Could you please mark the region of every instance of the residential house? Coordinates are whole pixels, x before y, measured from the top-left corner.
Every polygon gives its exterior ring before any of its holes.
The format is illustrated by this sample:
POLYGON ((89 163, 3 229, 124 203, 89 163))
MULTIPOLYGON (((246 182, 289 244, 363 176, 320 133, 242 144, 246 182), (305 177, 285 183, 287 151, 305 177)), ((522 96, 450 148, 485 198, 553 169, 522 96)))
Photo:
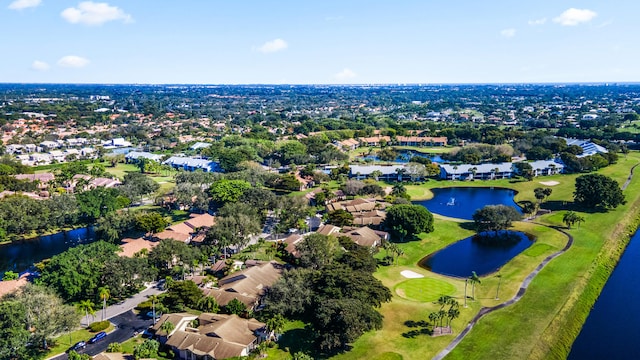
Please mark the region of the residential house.
POLYGON ((161 232, 154 235, 154 239, 159 241, 161 240, 165 240, 170 239, 186 243, 189 243, 192 238, 192 234, 187 234, 167 229, 161 232))
POLYGON ((207 148, 213 145, 211 143, 201 142, 197 142, 190 146, 191 151, 192 150, 197 150, 207 148))
POLYGON ((136 239, 128 238, 122 239, 122 243, 120 247, 122 251, 118 252, 117 254, 122 257, 134 257, 138 253, 142 251, 149 252, 155 248, 160 242, 147 239, 141 237, 136 239))
POLYGON ((286 245, 286 246, 285 250, 294 257, 298 258, 300 255, 296 247, 304 238, 302 235, 296 234, 292 234, 283 240, 282 240, 286 245))
POLYGON ((329 224, 325 224, 321 226, 320 226, 316 232, 317 233, 328 236, 336 234, 340 232, 340 228, 336 226, 329 224))
POLYGON ((351 238, 356 244, 367 247, 372 247, 374 248, 382 245, 382 240, 389 240, 389 234, 383 231, 375 231, 368 227, 364 226, 347 232, 341 235, 351 238))
POLYGON ((532 166, 533 176, 544 176, 558 174, 564 172, 564 164, 557 162, 554 160, 539 160, 533 161, 528 163, 532 166))
POLYGON ((190 324, 190 323, 198 318, 198 316, 192 314, 186 313, 174 313, 170 314, 163 314, 158 320, 151 328, 155 336, 163 343, 174 334, 178 331, 182 331, 186 329, 190 324), (173 326, 173 330, 168 333, 162 329, 162 325, 166 322, 170 322, 173 326))
POLYGON ((341 149, 346 150, 354 150, 358 148, 360 143, 356 140, 352 138, 340 141, 337 142, 337 143, 341 149))
POLYGON ((21 174, 13 175, 15 179, 22 180, 28 180, 34 182, 39 182, 39 189, 46 189, 50 182, 54 181, 55 177, 54 173, 41 173, 37 174, 21 174))
POLYGON ((494 179, 498 179, 511 178, 514 173, 512 167, 512 163, 508 162, 493 164, 495 163, 484 164, 461 164, 457 165, 447 164, 440 164, 441 173, 440 174, 441 179, 451 180, 494 179))
POLYGON ((251 267, 229 274, 218 281, 219 288, 207 289, 202 290, 206 296, 214 297, 219 305, 225 306, 235 298, 246 305, 248 309, 253 310, 259 303, 267 288, 277 281, 281 276, 283 269, 282 265, 272 262, 268 262, 259 265, 251 267))
POLYGON ((148 160, 152 160, 157 162, 161 161, 163 156, 161 155, 149 153, 150 152, 131 151, 131 152, 126 153, 125 158, 127 162, 136 162, 143 158, 148 160))
POLYGON ((201 170, 205 172, 221 172, 221 169, 219 163, 209 160, 189 157, 173 156, 163 162, 163 164, 168 165, 174 168, 181 169, 189 171, 201 170))
POLYGON ((358 180, 362 180, 367 178, 371 178, 373 173, 378 170, 381 174, 378 178, 378 180, 391 181, 402 181, 403 176, 402 175, 405 171, 405 165, 349 165, 350 169, 349 178, 354 178, 358 180))
POLYGON ((599 154, 608 153, 607 149, 588 140, 570 139, 564 139, 568 146, 576 145, 581 147, 583 151, 582 154, 576 156, 579 158, 592 155, 599 154))
POLYGON ((267 338, 266 324, 253 319, 244 319, 234 315, 202 313, 198 318, 198 327, 188 327, 174 331, 165 344, 171 348, 178 359, 187 360, 213 360, 247 356, 261 342, 267 338))
POLYGON ((384 141, 385 145, 391 142, 391 138, 388 136, 377 136, 375 137, 362 137, 358 139, 363 146, 374 147, 380 147, 382 142, 384 141))
POLYGON ((400 146, 414 146, 418 147, 431 146, 447 146, 447 137, 430 137, 408 136, 396 136, 396 144, 400 146))

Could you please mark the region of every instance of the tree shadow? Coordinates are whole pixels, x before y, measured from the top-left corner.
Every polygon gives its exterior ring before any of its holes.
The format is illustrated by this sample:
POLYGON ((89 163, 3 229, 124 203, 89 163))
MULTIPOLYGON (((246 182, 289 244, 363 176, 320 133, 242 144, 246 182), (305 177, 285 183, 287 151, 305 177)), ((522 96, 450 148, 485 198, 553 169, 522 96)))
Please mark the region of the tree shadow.
POLYGON ((467 230, 474 231, 476 230, 476 227, 474 222, 470 221, 466 222, 464 222, 458 223, 460 228, 467 230))
POLYGON ((402 336, 406 338, 415 338, 421 335, 426 335, 431 336, 433 333, 433 326, 428 322, 424 320, 417 321, 409 320, 405 321, 404 325, 412 329, 406 332, 402 333, 402 336))
POLYGON ((316 353, 317 351, 314 346, 314 336, 312 331, 308 326, 304 328, 298 328, 289 330, 283 333, 278 341, 278 346, 282 349, 289 351, 289 353, 294 354, 298 352, 309 354, 316 358, 316 353))
POLYGON ((555 200, 551 200, 545 202, 540 205, 540 209, 555 211, 564 211, 562 210, 570 211, 574 211, 587 213, 591 214, 598 213, 604 213, 608 212, 608 209, 600 207, 592 208, 588 208, 578 204, 574 202, 562 201, 555 200))

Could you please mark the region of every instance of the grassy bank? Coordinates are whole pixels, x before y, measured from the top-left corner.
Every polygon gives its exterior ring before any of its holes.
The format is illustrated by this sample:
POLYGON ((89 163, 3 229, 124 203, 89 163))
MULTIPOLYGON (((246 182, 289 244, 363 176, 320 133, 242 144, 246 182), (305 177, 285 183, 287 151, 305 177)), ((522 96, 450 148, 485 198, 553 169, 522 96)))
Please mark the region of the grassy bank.
MULTIPOLYGON (((625 192, 627 203, 614 210, 606 212, 582 213, 586 221, 580 228, 570 230, 575 238, 574 246, 565 254, 554 260, 534 279, 527 293, 519 303, 484 317, 446 359, 482 359, 489 358, 510 359, 521 358, 544 359, 564 359, 605 283, 620 257, 637 222, 640 209, 640 181, 636 176, 625 192)), ((550 200, 552 206, 570 208, 573 188, 573 176, 561 177, 566 182, 556 186, 550 200)), ((640 161, 638 153, 622 158, 619 163, 599 172, 612 177, 622 184, 626 178, 631 167, 640 161)), ((555 213, 543 216, 539 221, 553 225, 560 225, 564 211, 560 209, 555 213)), ((512 187, 520 191, 525 183, 517 183, 512 187)), ((521 191, 517 197, 533 196, 521 191)))

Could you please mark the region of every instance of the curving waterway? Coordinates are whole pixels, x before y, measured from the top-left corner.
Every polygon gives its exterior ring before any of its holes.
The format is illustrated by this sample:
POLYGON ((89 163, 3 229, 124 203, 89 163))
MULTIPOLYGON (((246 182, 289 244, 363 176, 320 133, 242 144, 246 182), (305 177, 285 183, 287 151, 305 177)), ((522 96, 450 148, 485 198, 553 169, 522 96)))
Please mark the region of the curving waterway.
POLYGON ((85 243, 91 242, 95 240, 95 234, 92 227, 81 228, 38 237, 34 239, 21 241, 0 245, 0 275, 7 271, 23 272, 28 269, 34 264, 48 258, 61 253, 72 247, 85 243))
POLYGON ((637 306, 637 301, 640 297, 640 276, 638 276, 638 265, 640 261, 640 231, 636 231, 620 260, 604 287, 574 344, 568 357, 569 360, 593 359, 606 359, 611 360, 640 358, 640 311, 637 306))

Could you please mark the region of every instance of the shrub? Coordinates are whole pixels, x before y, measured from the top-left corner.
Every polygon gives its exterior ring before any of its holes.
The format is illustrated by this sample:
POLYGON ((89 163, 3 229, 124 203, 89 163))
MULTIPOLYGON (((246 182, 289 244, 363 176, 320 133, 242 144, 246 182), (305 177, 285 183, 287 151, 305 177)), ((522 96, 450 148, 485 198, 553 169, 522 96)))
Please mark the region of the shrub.
POLYGON ((104 330, 108 328, 110 324, 110 322, 106 320, 105 321, 95 322, 90 324, 89 326, 89 330, 92 332, 99 332, 104 330))
POLYGON ((111 353, 122 352, 122 345, 119 343, 113 342, 115 343, 110 343, 107 348, 107 352, 111 353))
POLYGON ((6 271, 2 279, 3 281, 7 281, 16 280, 19 278, 19 274, 15 272, 11 271, 6 271))
POLYGON ((153 305, 151 300, 146 300, 148 301, 144 301, 138 304, 135 309, 140 311, 142 312, 149 311, 152 309, 153 305))

